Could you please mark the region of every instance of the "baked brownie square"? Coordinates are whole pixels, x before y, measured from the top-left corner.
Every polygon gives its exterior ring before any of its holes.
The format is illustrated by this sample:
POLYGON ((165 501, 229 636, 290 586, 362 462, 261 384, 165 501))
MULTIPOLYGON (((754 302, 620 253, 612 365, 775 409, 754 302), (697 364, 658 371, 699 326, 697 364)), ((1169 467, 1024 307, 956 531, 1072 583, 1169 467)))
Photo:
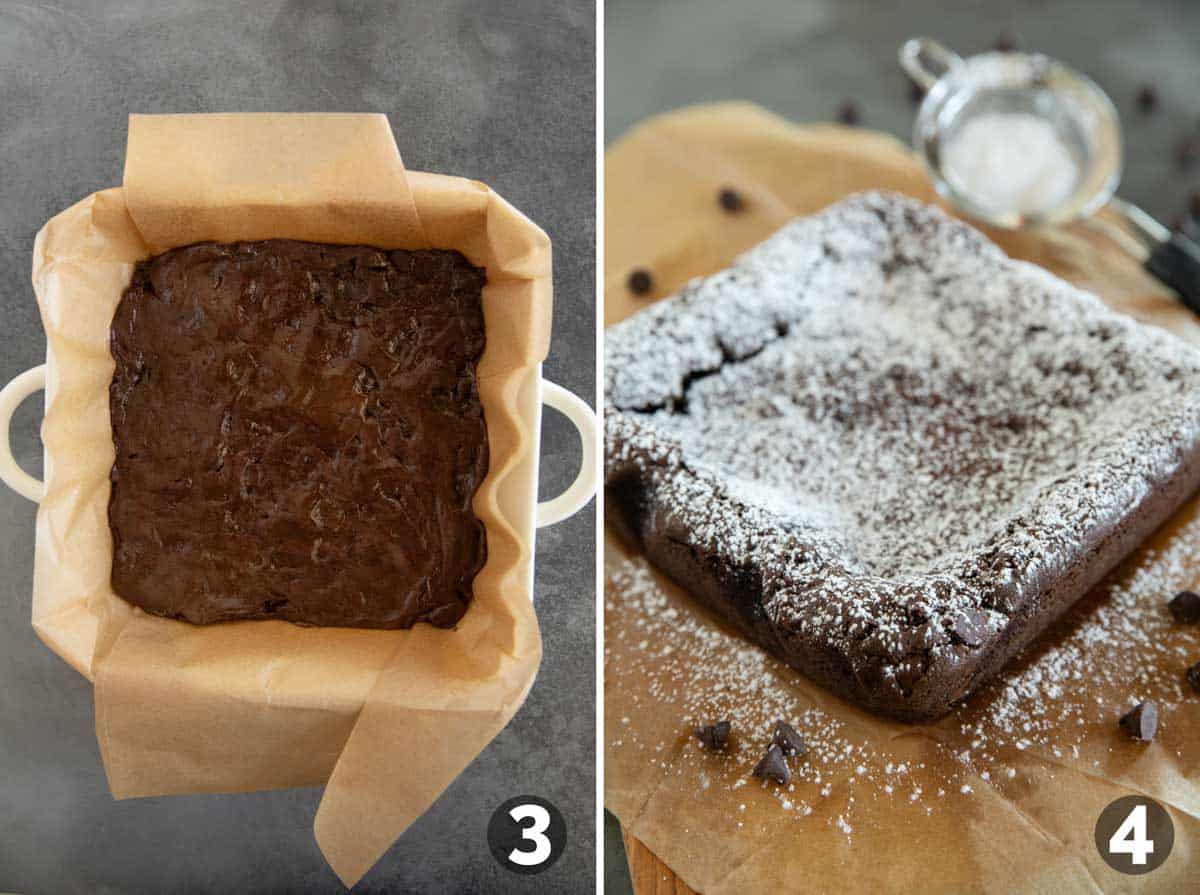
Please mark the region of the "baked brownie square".
POLYGON ((1166 519, 1200 483, 1200 353, 1176 338, 1108 310, 1098 300, 1034 266, 1009 259, 981 234, 937 210, 898 196, 865 193, 785 227, 726 271, 688 285, 681 293, 609 329, 606 341, 606 487, 610 522, 691 594, 793 667, 867 709, 904 720, 935 719, 990 677, 1166 519))
POLYGON ((452 627, 465 612, 486 553, 485 530, 472 511, 472 499, 487 470, 487 440, 475 369, 484 347, 483 272, 454 251, 400 251, 273 240, 233 244, 204 243, 176 249, 138 264, 111 323, 111 352, 116 364, 109 397, 115 450, 109 518, 114 544, 112 584, 119 596, 149 612, 200 624, 226 620, 278 618, 309 625, 403 628, 420 621, 452 627))

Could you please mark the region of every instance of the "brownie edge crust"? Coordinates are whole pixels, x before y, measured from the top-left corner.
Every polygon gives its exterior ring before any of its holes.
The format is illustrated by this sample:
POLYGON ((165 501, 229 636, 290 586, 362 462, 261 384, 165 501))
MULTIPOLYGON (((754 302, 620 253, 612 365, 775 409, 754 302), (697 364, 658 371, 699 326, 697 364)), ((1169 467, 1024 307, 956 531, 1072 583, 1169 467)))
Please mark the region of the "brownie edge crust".
POLYGON ((475 372, 485 344, 482 298, 485 274, 456 251, 408 251, 270 240, 229 244, 202 243, 169 251, 139 263, 111 321, 110 347, 115 366, 109 398, 115 455, 108 515, 113 541, 112 585, 117 595, 148 612, 197 624, 243 619, 280 619, 306 625, 407 629, 418 621, 453 628, 471 602, 473 579, 486 560, 485 531, 471 504, 488 466, 487 432, 475 372))
POLYGON ((619 533, 708 608, 791 666, 863 708, 908 722, 939 718, 983 683, 1131 552, 1200 486, 1200 353, 1175 337, 1112 312, 1093 297, 1031 265, 1009 259, 980 233, 930 207, 895 195, 863 194, 786 226, 729 268, 608 329, 606 341, 606 506, 619 533))

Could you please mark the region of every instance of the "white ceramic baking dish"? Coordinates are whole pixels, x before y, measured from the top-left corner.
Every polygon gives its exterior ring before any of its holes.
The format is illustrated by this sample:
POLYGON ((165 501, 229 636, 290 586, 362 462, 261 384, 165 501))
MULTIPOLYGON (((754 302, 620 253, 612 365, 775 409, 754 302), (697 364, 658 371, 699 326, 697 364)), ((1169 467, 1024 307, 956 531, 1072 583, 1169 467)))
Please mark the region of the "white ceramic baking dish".
MULTIPOLYGON (((590 499, 596 488, 596 417, 591 408, 579 397, 558 385, 541 378, 539 365, 521 386, 518 401, 521 415, 534 434, 533 447, 510 477, 512 489, 528 495, 526 522, 527 544, 534 545, 536 529, 554 524, 578 512, 590 499), (549 500, 538 502, 539 449, 543 405, 549 406, 566 416, 578 432, 582 447, 581 465, 574 481, 563 493, 549 500)), ((55 383, 53 354, 48 354, 46 363, 30 369, 12 379, 0 392, 0 479, 13 490, 32 501, 39 502, 44 492, 44 484, 19 466, 12 455, 9 431, 12 417, 17 407, 28 397, 42 389, 47 389, 46 404, 53 398, 52 391, 55 383)), ((531 600, 533 593, 533 564, 530 562, 528 587, 531 600)), ((48 468, 50 458, 48 452, 43 459, 48 468)))

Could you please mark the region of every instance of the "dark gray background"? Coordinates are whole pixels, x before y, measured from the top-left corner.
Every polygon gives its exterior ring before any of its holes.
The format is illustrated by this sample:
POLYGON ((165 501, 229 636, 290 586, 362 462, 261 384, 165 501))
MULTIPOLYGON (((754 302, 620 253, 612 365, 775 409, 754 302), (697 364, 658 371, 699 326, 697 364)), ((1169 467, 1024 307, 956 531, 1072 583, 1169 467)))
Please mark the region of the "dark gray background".
POLYGON ((843 100, 858 103, 864 126, 889 132, 909 142, 916 106, 909 100, 909 86, 896 61, 896 51, 908 36, 932 36, 964 55, 990 49, 1001 35, 1015 36, 1021 48, 1048 53, 1087 73, 1114 99, 1125 127, 1126 168, 1120 193, 1168 223, 1185 211, 1188 192, 1200 189, 1200 159, 1185 173, 1172 160, 1176 145, 1185 138, 1200 136, 1200 3, 1190 0, 1149 2, 1145 0, 1010 0, 1006 2, 910 0, 904 2, 843 0, 607 0, 605 16, 605 139, 610 143, 645 116, 690 103, 730 99, 750 99, 796 121, 832 120, 843 100), (1140 114, 1135 97, 1142 84, 1153 84, 1162 101, 1155 115, 1140 114))
MULTIPOLYGON (((592 401, 594 393, 595 18, 590 0, 474 2, 192 2, 0 2, 0 381, 43 361, 44 341, 29 278, 33 235, 48 218, 89 193, 121 182, 128 112, 279 111, 376 111, 389 113, 407 166, 484 180, 545 228, 554 242, 555 290, 554 338, 545 375, 592 401)), ((108 793, 93 730, 90 686, 37 640, 29 624, 35 506, 0 486, 0 890, 24 893, 323 893, 343 890, 317 850, 310 828, 320 790, 112 801, 108 793)), ((540 676, 527 702, 511 724, 358 886, 355 892, 591 892, 594 888, 594 523, 590 509, 538 536, 536 594, 546 650, 540 676), (485 833, 491 811, 510 796, 528 793, 547 797, 565 814, 570 839, 562 859, 542 876, 520 877, 501 869, 488 852, 485 833)), ((543 497, 557 493, 574 475, 578 456, 575 435, 555 414, 548 414, 543 441, 543 497)), ((20 410, 12 436, 18 458, 32 471, 40 470, 37 399, 20 410)))
MULTIPOLYGON (((909 140, 915 109, 906 79, 896 63, 896 50, 910 36, 931 35, 964 55, 989 49, 1002 34, 1015 35, 1021 47, 1054 55, 1090 75, 1114 98, 1126 130, 1126 169, 1120 193, 1169 223, 1185 212, 1189 192, 1200 190, 1200 162, 1182 171, 1172 158, 1179 141, 1200 134, 1200 1, 1151 2, 1132 0, 1062 0, 853 2, 848 0, 610 0, 605 5, 605 140, 610 143, 647 115, 688 104, 725 99, 750 99, 796 121, 832 120, 841 102, 852 99, 861 109, 863 125, 909 140), (1139 113, 1135 97, 1142 83, 1155 86, 1161 105, 1153 116, 1139 113)), ((606 890, 615 893, 629 892, 630 885, 618 828, 610 814, 606 821, 606 890)))

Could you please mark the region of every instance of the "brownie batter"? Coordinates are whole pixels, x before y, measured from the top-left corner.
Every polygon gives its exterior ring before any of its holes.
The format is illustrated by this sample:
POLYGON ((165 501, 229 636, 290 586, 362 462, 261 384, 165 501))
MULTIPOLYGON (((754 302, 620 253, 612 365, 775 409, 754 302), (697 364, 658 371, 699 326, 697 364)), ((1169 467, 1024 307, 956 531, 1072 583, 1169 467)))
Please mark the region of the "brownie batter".
POLYGON ((487 470, 487 436, 475 369, 485 344, 482 298, 485 273, 454 251, 406 251, 273 240, 229 245, 204 243, 173 250, 138 264, 113 318, 110 341, 115 365, 110 400, 115 457, 109 515, 114 544, 112 583, 117 595, 149 612, 198 624, 238 619, 282 619, 307 625, 406 628, 419 621, 450 628, 462 617, 472 597, 472 582, 486 558, 485 530, 472 511, 472 499, 487 470))

